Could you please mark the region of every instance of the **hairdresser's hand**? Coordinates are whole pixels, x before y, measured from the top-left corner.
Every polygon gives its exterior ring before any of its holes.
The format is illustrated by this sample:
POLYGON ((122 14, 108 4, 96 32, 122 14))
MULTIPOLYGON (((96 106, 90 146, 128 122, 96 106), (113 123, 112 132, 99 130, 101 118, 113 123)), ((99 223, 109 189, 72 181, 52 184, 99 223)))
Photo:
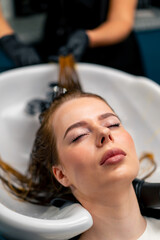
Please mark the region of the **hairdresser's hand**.
POLYGON ((89 43, 89 40, 87 35, 85 31, 83 30, 78 30, 74 32, 69 36, 66 46, 67 50, 68 48, 69 53, 73 55, 75 59, 75 61, 81 61, 82 58, 85 52, 88 47, 89 43))
POLYGON ((14 34, 10 35, 8 35, 1 38, 0 41, 0 45, 4 51, 11 59, 14 63, 16 67, 26 66, 29 65, 38 64, 41 62, 40 58, 34 49, 20 42, 16 35, 14 34))
POLYGON ((62 47, 61 46, 58 52, 58 55, 51 55, 48 57, 48 61, 50 62, 54 62, 58 63, 59 61, 59 57, 62 56, 68 56, 66 55, 70 54, 68 48, 65 46, 62 47))
POLYGON ((82 58, 89 44, 89 40, 87 35, 84 30, 78 30, 74 32, 69 36, 69 37, 66 45, 61 47, 60 48, 56 57, 56 55, 52 55, 48 57, 48 61, 58 62, 59 60, 59 56, 65 56, 69 54, 72 54, 74 57, 75 61, 81 61, 82 58))

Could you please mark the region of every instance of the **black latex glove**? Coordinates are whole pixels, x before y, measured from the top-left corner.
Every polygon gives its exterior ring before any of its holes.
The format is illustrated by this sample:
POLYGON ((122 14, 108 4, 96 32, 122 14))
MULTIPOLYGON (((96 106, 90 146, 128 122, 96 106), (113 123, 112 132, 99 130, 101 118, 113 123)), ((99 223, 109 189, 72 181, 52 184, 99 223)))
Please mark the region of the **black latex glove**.
MULTIPOLYGON (((82 57, 84 54, 89 44, 89 40, 87 35, 84 30, 78 30, 74 32, 69 36, 66 46, 65 44, 65 48, 69 51, 68 52, 74 56, 76 62, 81 61, 82 57)), ((62 50, 61 48, 59 51, 59 54, 61 54, 62 50)), ((62 48, 64 48, 63 46, 62 48)))
POLYGON ((65 56, 69 54, 71 54, 73 55, 76 62, 82 61, 81 60, 89 44, 89 40, 87 35, 84 30, 78 30, 74 32, 69 36, 69 37, 66 45, 61 47, 60 48, 58 52, 58 56, 54 55, 52 55, 48 57, 48 61, 58 62, 59 58, 59 56, 65 56))
POLYGON ((70 54, 69 50, 66 46, 62 46, 62 48, 61 46, 58 52, 58 55, 51 55, 48 57, 48 61, 50 62, 54 62, 58 63, 59 59, 59 56, 68 56, 66 55, 70 54))
POLYGON ((69 36, 66 46, 66 47, 70 53, 74 56, 75 60, 76 61, 80 61, 86 50, 89 44, 89 40, 87 35, 84 30, 78 30, 74 32, 69 36))
POLYGON ((21 43, 15 34, 11 34, 13 35, 8 35, 1 38, 0 41, 0 45, 4 51, 11 59, 14 63, 16 68, 17 67, 25 66, 29 65, 38 64, 41 62, 40 58, 36 52, 33 48, 21 43))

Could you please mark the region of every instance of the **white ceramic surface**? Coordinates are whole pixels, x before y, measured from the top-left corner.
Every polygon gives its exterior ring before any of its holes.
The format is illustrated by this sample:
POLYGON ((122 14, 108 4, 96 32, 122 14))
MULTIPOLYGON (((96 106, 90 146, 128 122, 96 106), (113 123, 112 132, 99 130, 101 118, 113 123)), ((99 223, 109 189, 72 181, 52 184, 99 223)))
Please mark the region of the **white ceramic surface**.
MULTIPOLYGON (((134 138, 136 144, 137 152, 139 156, 145 151, 154 153, 155 159, 158 165, 156 172, 147 181, 160 181, 160 153, 159 149, 160 135, 160 114, 159 110, 160 96, 160 86, 148 79, 141 77, 136 77, 114 69, 90 64, 77 64, 77 71, 84 90, 91 92, 97 93, 106 99, 120 117, 124 125, 134 138)), ((28 116, 25 110, 28 102, 36 98, 44 98, 49 89, 47 84, 58 79, 58 66, 55 64, 44 64, 36 66, 20 68, 3 73, 0 76, 0 154, 2 158, 20 171, 25 172, 35 133, 39 125, 38 116, 28 116)), ((0 232, 6 233, 14 239, 32 240, 61 239, 67 239, 88 229, 92 224, 92 219, 88 212, 78 204, 73 204, 61 209, 54 207, 42 207, 33 205, 28 203, 20 202, 15 199, 0 185, 0 232)))

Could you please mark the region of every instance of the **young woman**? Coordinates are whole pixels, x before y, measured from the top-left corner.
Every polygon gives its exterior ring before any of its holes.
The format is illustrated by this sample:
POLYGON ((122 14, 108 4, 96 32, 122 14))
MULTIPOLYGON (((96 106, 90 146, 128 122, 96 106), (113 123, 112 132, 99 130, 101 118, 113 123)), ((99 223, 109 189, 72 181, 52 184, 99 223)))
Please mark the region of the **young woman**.
POLYGON ((84 240, 104 240, 108 239, 125 240, 133 240, 160 239, 160 222, 154 219, 150 220, 142 216, 132 183, 138 174, 139 164, 133 140, 129 133, 125 130, 118 116, 105 100, 99 96, 91 93, 86 93, 81 90, 79 85, 69 81, 64 83, 65 89, 59 85, 54 88, 55 97, 49 108, 40 115, 41 125, 37 132, 31 156, 28 172, 25 176, 17 172, 1 160, 0 166, 4 171, 4 175, 0 177, 13 193, 20 198, 38 204, 50 204, 54 197, 62 197, 68 199, 75 199, 85 208, 89 211, 93 218, 93 226, 87 231, 75 239, 84 240), (13 178, 9 183, 5 174, 11 174, 13 178))

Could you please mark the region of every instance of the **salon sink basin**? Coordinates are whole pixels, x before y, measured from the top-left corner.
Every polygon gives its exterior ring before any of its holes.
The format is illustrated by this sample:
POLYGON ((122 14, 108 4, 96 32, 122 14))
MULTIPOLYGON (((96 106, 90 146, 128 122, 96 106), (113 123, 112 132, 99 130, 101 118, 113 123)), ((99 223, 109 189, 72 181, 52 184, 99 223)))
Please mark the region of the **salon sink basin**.
MULTIPOLYGON (((77 71, 84 90, 99 94, 105 98, 119 116, 123 124, 130 133, 135 141, 138 156, 140 157, 143 152, 148 152, 154 154, 154 159, 157 164, 157 169, 147 180, 151 182, 160 182, 160 153, 159 149, 160 135, 160 112, 158 111, 160 100, 160 86, 148 79, 143 77, 138 77, 113 69, 97 65, 81 63, 76 66, 77 71)), ((29 157, 34 139, 35 133, 39 126, 39 121, 38 114, 29 114, 26 110, 29 102, 35 99, 45 99, 47 93, 51 82, 56 82, 58 78, 58 64, 43 64, 30 67, 26 67, 8 71, 0 75, 0 94, 1 98, 0 105, 0 154, 3 159, 21 172, 25 172, 27 167, 29 157)), ((2 184, 0 184, 0 232, 12 239, 27 240, 45 240, 50 239, 57 240, 59 239, 64 240, 72 237, 85 231, 92 226, 92 219, 90 215, 82 206, 77 203, 73 204, 68 203, 65 207, 59 208, 54 206, 46 207, 38 206, 17 200, 3 188, 2 184)))

